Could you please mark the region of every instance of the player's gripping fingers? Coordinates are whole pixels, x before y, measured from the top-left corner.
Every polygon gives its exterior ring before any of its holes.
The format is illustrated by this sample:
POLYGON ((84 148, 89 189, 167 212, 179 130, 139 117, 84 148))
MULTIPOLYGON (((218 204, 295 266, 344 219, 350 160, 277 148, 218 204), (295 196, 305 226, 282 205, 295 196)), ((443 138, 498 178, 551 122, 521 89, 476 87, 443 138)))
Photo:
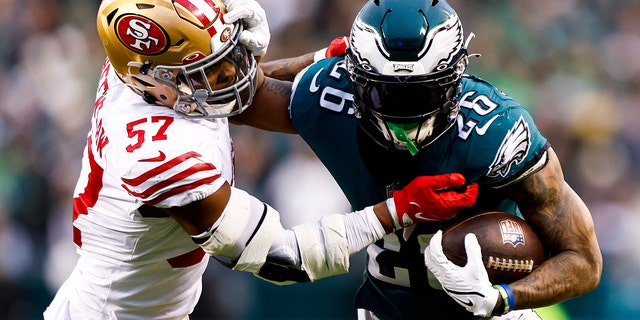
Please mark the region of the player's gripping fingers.
POLYGON ((343 36, 334 39, 328 47, 323 48, 319 50, 314 53, 314 62, 316 62, 326 58, 330 58, 344 55, 349 45, 349 37, 343 36))
POLYGON ((478 194, 478 185, 474 182, 461 190, 455 189, 447 189, 443 191, 438 192, 439 196, 444 200, 450 203, 452 207, 464 208, 472 206, 474 204, 478 194))
POLYGON ((472 233, 466 234, 464 239, 465 245, 465 249, 467 256, 467 265, 465 266, 472 270, 480 270, 486 273, 482 259, 481 248, 478 242, 476 235, 472 233))
POLYGON ((395 213, 398 217, 393 219, 398 222, 395 228, 404 227, 415 222, 441 221, 455 217, 460 209, 472 206, 477 195, 477 185, 463 188, 462 192, 452 188, 456 188, 464 185, 465 181, 464 176, 458 173, 453 173, 434 176, 419 176, 402 189, 394 192, 393 197, 395 204, 395 213))
POLYGON ((256 0, 231 0, 226 4, 227 12, 224 16, 224 22, 230 24, 243 18, 249 27, 254 27, 267 22, 265 11, 256 0))
POLYGON ((240 42, 248 48, 254 56, 262 56, 266 53, 271 36, 265 12, 258 2, 254 0, 232 0, 226 2, 228 11, 224 17, 226 23, 232 23, 242 18, 246 25, 246 29, 240 34, 240 42))
POLYGON ((449 174, 445 174, 433 176, 419 176, 415 178, 406 186, 401 190, 404 192, 410 194, 423 194, 425 197, 432 198, 436 197, 441 199, 441 195, 435 193, 449 191, 448 189, 463 186, 465 182, 464 176, 458 173, 451 173, 449 174))
POLYGON ((344 55, 348 47, 349 41, 349 37, 343 36, 334 39, 327 48, 325 55, 326 58, 329 58, 344 55))
POLYGON ((245 45, 254 56, 262 56, 266 53, 268 46, 269 42, 269 38, 263 36, 259 34, 246 30, 241 33, 239 41, 244 45, 245 45))
POLYGON ((450 296, 459 304, 475 315, 485 317, 490 315, 495 306, 499 294, 497 290, 491 287, 485 267, 482 263, 480 248, 475 235, 470 233, 465 236, 465 249, 467 252, 467 264, 463 267, 459 267, 449 260, 445 255, 442 248, 442 232, 440 229, 432 238, 425 251, 424 257, 427 268, 431 271, 442 286, 445 292, 450 296))
POLYGON ((442 230, 438 230, 431 239, 429 244, 425 250, 424 257, 425 261, 425 265, 437 276, 443 268, 449 268, 453 267, 452 264, 445 255, 442 248, 442 230))
POLYGON ((462 174, 458 173, 451 173, 447 174, 443 174, 431 177, 431 182, 430 180, 431 185, 434 189, 439 191, 457 187, 463 186, 465 182, 465 178, 462 174))

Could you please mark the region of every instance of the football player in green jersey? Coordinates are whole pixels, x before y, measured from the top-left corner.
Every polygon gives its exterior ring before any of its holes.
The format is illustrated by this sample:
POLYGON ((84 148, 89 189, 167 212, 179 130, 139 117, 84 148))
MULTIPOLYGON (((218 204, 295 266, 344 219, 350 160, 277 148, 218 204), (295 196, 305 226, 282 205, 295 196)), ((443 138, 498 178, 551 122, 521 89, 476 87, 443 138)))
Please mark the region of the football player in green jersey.
MULTIPOLYGON (((417 176, 460 173, 468 184, 477 182, 480 191, 475 206, 463 215, 485 210, 503 210, 522 216, 538 233, 550 254, 549 259, 525 278, 512 283, 489 283, 485 268, 458 268, 442 258, 439 243, 447 221, 427 222, 390 234, 367 248, 368 260, 364 283, 357 294, 356 305, 361 319, 470 319, 493 316, 502 319, 539 319, 531 308, 551 305, 586 293, 598 285, 602 271, 602 258, 589 209, 564 179, 558 157, 525 108, 488 82, 477 76, 464 74, 470 55, 466 48, 472 36, 465 38, 459 17, 446 1, 416 0, 370 0, 362 8, 353 25, 345 55, 315 61, 312 54, 262 65, 265 75, 293 81, 293 83, 266 78, 251 107, 232 121, 265 129, 299 134, 313 150, 336 180, 354 208, 360 208, 383 200, 417 176)), ((480 247, 471 238, 466 251, 477 252, 480 247)))

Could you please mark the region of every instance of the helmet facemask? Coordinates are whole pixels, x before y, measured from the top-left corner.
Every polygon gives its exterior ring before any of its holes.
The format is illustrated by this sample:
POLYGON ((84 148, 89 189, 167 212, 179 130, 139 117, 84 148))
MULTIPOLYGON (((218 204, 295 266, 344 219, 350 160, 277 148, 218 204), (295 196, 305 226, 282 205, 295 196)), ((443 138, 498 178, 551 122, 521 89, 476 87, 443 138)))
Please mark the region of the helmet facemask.
POLYGON ((251 55, 243 45, 230 41, 227 47, 216 55, 212 55, 191 64, 180 66, 172 66, 160 65, 154 68, 152 72, 154 79, 161 83, 170 87, 177 93, 177 98, 173 106, 175 111, 195 117, 229 117, 240 113, 250 105, 256 89, 257 71, 255 58, 251 55), (216 83, 218 88, 212 87, 210 83, 216 83))
POLYGON ((120 79, 148 103, 166 106, 189 116, 215 118, 232 116, 241 112, 250 105, 257 86, 257 63, 254 57, 239 40, 243 27, 242 22, 228 23, 224 22, 225 6, 220 0, 207 1, 169 0, 112 0, 102 1, 97 18, 98 32, 110 61, 120 79))
POLYGON ((461 91, 460 81, 468 64, 467 46, 472 34, 465 43, 462 25, 456 13, 446 1, 413 1, 389 0, 368 2, 358 14, 351 30, 350 45, 346 55, 346 64, 354 89, 354 106, 362 129, 379 144, 391 150, 408 150, 413 156, 440 137, 454 125, 459 109, 458 97, 461 91))
POLYGON ((366 70, 366 66, 356 65, 348 54, 346 61, 354 89, 354 102, 358 117, 364 130, 380 144, 388 148, 398 150, 407 150, 413 155, 417 154, 420 149, 430 144, 452 127, 459 110, 458 96, 461 90, 459 81, 468 63, 467 52, 463 50, 458 60, 453 67, 426 75, 420 76, 393 76, 376 74, 366 70))

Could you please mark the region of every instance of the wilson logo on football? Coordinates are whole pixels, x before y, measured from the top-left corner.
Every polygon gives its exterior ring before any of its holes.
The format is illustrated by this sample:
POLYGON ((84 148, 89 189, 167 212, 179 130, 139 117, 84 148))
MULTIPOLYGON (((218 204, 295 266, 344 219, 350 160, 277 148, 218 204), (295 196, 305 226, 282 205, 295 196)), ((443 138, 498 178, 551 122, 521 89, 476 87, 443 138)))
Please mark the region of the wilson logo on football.
POLYGON ((525 244, 524 233, 521 225, 517 222, 513 220, 509 219, 503 219, 499 221, 500 227, 503 243, 511 243, 514 247, 520 244, 525 244))
POLYGON ((160 26, 150 19, 135 15, 123 15, 117 22, 115 26, 117 35, 119 39, 126 47, 135 52, 146 55, 154 55, 162 53, 167 49, 169 43, 167 34, 160 26))

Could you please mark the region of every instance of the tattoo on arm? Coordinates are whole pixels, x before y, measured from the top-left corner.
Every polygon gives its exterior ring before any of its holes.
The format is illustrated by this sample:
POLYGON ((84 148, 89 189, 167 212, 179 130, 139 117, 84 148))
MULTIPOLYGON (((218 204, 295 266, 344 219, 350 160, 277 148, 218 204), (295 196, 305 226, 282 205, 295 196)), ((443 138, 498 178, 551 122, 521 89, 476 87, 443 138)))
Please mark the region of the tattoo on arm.
POLYGON ((595 288, 601 276, 602 260, 596 238, 592 219, 588 208, 571 187, 565 182, 560 164, 554 152, 550 148, 550 160, 545 168, 518 184, 513 197, 517 202, 526 220, 536 231, 545 245, 551 258, 527 277, 514 283, 512 287, 517 294, 517 308, 527 308, 552 304, 581 295, 595 288))
POLYGON ((292 85, 290 82, 280 81, 272 79, 268 80, 267 78, 263 85, 262 89, 271 94, 277 96, 281 97, 287 100, 291 97, 292 85))
POLYGON ((230 118, 231 123, 250 126, 264 130, 276 132, 289 133, 297 133, 290 119, 288 110, 292 87, 292 82, 282 81, 265 77, 260 89, 256 93, 251 106, 241 113, 230 118))
POLYGON ((261 62, 260 65, 266 76, 277 79, 287 81, 293 81, 296 75, 302 70, 313 63, 313 53, 309 53, 304 55, 292 58, 288 58, 267 62, 261 62))

